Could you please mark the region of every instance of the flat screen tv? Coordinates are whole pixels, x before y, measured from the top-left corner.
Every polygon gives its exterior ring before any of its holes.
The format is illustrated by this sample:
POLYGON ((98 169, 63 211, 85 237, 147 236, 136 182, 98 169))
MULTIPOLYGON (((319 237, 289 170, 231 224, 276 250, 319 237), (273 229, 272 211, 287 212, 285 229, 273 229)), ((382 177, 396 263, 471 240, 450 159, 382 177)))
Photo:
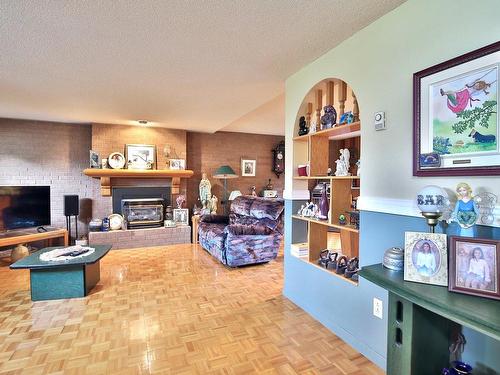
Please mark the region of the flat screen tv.
POLYGON ((50 225, 50 186, 0 186, 0 232, 9 230, 50 225))

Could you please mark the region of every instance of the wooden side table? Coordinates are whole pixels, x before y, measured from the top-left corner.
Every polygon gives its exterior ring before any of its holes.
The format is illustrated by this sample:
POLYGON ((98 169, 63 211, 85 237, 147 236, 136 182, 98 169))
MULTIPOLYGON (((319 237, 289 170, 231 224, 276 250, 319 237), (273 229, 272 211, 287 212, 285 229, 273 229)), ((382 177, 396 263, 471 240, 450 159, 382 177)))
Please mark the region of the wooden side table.
POLYGON ((200 217, 200 215, 193 215, 192 218, 192 243, 194 244, 198 244, 198 229, 200 217))

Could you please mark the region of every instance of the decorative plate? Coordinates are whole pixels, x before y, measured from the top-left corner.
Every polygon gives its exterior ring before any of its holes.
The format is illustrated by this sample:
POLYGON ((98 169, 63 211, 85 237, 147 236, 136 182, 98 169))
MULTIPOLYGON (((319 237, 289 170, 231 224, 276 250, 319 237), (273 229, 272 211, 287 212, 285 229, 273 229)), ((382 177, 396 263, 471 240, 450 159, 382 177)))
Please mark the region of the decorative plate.
POLYGON ((118 152, 114 152, 109 155, 108 159, 108 163, 111 168, 116 169, 120 169, 124 168, 126 161, 124 155, 118 152))
POLYGON ((108 217, 110 225, 110 229, 113 230, 118 230, 122 229, 122 227, 124 219, 120 214, 112 214, 108 216, 108 217))

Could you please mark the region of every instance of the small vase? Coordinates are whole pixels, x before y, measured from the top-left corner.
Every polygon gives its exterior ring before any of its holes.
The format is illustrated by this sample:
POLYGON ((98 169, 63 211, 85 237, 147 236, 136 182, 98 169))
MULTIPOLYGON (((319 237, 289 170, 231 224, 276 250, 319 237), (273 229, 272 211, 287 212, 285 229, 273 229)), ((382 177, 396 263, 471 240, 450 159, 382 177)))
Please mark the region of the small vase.
POLYGON ((396 247, 393 247, 386 250, 384 254, 383 261, 383 266, 389 269, 396 271, 402 271, 404 264, 404 249, 396 247))
POLYGON ((318 216, 318 218, 324 220, 328 219, 329 205, 327 194, 327 185, 323 183, 322 193, 319 205, 320 212, 318 216))

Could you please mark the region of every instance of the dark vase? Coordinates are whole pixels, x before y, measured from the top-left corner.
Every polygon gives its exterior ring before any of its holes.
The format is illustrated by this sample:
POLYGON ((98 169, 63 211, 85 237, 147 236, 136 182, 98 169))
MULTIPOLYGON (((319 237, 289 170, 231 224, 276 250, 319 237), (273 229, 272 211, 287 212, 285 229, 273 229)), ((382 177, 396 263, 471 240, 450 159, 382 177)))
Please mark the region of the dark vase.
POLYGON ((165 220, 173 220, 173 210, 171 206, 167 206, 165 210, 165 220))
POLYGON ((324 220, 328 219, 329 205, 328 199, 327 196, 327 186, 325 182, 322 189, 322 193, 319 205, 320 212, 318 216, 319 219, 323 219, 324 220))

